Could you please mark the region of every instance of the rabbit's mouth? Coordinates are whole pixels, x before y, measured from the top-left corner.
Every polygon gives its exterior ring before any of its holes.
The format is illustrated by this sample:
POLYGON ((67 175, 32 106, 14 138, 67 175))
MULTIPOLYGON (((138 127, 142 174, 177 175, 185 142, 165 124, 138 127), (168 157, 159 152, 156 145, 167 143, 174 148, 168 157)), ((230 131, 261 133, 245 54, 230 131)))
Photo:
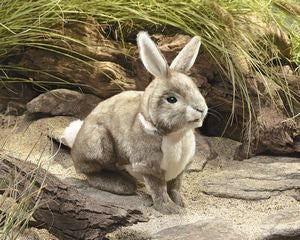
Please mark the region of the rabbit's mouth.
POLYGON ((201 121, 201 119, 199 118, 197 119, 195 119, 191 121, 187 121, 190 123, 196 123, 201 121))
POLYGON ((203 123, 203 119, 202 118, 198 118, 190 121, 187 122, 189 123, 191 127, 196 128, 201 127, 203 123))

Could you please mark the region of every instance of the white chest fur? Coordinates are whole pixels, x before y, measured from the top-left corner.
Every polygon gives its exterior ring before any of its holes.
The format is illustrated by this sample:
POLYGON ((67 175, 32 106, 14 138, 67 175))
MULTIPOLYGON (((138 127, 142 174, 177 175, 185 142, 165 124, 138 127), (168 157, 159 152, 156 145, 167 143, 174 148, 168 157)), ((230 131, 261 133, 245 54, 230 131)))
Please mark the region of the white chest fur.
POLYGON ((175 178, 185 169, 187 165, 191 160, 194 155, 195 151, 195 138, 193 130, 189 130, 184 135, 179 137, 177 134, 165 136, 163 137, 162 144, 161 148, 163 153, 163 158, 161 164, 161 168, 166 171, 165 179, 167 181, 171 180, 175 178))

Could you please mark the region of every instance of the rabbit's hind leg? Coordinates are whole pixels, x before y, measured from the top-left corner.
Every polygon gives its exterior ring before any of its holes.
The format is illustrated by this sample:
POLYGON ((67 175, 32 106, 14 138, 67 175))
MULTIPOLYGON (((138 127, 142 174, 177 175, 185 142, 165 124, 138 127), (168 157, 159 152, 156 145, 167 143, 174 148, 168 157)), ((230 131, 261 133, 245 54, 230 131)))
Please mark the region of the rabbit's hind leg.
POLYGON ((117 156, 115 156, 114 143, 113 139, 109 131, 102 125, 90 123, 85 125, 84 125, 78 134, 71 151, 72 158, 76 169, 87 176, 88 183, 93 187, 102 190, 114 193, 127 195, 135 193, 136 185, 134 179, 128 174, 120 170, 116 166, 117 160, 117 156))
POLYGON ((114 151, 113 140, 111 135, 107 129, 102 125, 97 124, 93 123, 84 124, 77 135, 74 144, 71 149, 71 154, 74 165, 77 171, 86 174, 94 173, 102 171, 102 169, 113 167, 116 163, 116 159, 114 151))
POLYGON ((134 179, 130 175, 125 172, 118 171, 102 170, 101 172, 97 173, 90 174, 86 174, 89 184, 94 187, 101 190, 122 195, 130 195, 135 193, 136 189, 136 183, 134 179))

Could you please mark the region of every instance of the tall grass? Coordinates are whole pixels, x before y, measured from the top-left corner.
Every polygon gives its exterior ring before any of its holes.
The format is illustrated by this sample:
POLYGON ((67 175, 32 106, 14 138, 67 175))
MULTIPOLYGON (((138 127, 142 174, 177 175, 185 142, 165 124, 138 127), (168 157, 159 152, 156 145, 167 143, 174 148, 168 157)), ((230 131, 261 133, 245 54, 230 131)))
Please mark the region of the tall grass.
MULTIPOLYGON (((0 238, 4 240, 13 240, 17 239, 28 226, 29 222, 33 220, 32 218, 35 211, 40 205, 40 196, 42 188, 44 187, 42 183, 40 187, 37 187, 36 182, 36 178, 35 174, 39 169, 38 165, 37 168, 30 172, 25 175, 12 168, 0 181, 0 238)), ((10 157, 6 155, 1 153, 0 156, 0 161, 11 161, 10 157)))
POLYGON ((65 41, 70 41, 85 45, 78 40, 70 38, 60 33, 57 28, 55 29, 52 27, 58 24, 64 24, 64 13, 67 9, 63 11, 59 5, 60 1, 58 0, 37 0, 39 1, 31 0, 27 1, 19 0, 2 0, 0 4, 0 83, 4 84, 8 82, 12 83, 21 82, 37 85, 46 89, 48 85, 52 84, 56 85, 61 84, 70 84, 63 79, 53 75, 51 73, 43 71, 43 69, 39 70, 27 68, 22 68, 13 64, 7 65, 6 59, 12 59, 12 57, 17 57, 27 48, 32 47, 54 52, 60 54, 82 61, 80 57, 74 57, 71 50, 57 46, 49 41, 56 41, 54 40, 65 41), (28 71, 27 72, 33 71, 41 73, 39 74, 47 75, 51 81, 42 81, 34 80, 22 77, 22 74, 10 75, 11 72, 20 73, 28 71))
POLYGON ((9 186, 5 188, 1 187, 1 192, 4 192, 0 204, 0 224, 1 222, 0 231, 0 238, 4 240, 13 240, 17 239, 20 235, 27 227, 29 223, 32 219, 32 215, 39 206, 39 199, 40 189, 37 189, 34 185, 34 178, 30 179, 24 183, 24 179, 21 180, 20 176, 11 176, 10 182, 9 186), (17 190, 19 184, 25 184, 25 190, 21 192, 17 190))
MULTIPOLYGON (((242 101, 246 110, 247 118, 251 118, 253 111, 249 90, 250 83, 247 77, 251 71, 256 71, 267 92, 270 103, 283 94, 289 103, 288 110, 293 114, 292 98, 297 94, 290 89, 287 81, 280 76, 274 71, 273 66, 281 63, 283 59, 291 64, 299 74, 300 55, 299 46, 299 29, 300 23, 299 14, 290 7, 290 2, 279 0, 201 0, 188 0, 184 1, 174 0, 165 1, 161 0, 145 0, 141 1, 125 0, 92 0, 88 1, 76 0, 50 0, 26 1, 25 5, 23 0, 2 0, 0 14, 0 59, 14 54, 26 47, 36 47, 50 50, 66 54, 70 57, 74 57, 74 54, 49 43, 49 39, 55 38, 65 41, 76 41, 81 44, 85 44, 76 39, 71 39, 52 29, 67 22, 82 21, 88 16, 92 16, 105 26, 110 26, 107 34, 121 41, 131 39, 140 30, 146 30, 153 33, 160 32, 172 33, 179 32, 191 35, 198 35, 202 37, 203 45, 219 66, 221 71, 233 85, 232 113, 234 113, 236 100, 242 101), (274 43, 274 38, 279 37, 278 29, 282 29, 282 33, 288 34, 293 41, 291 56, 283 55, 274 43), (270 38, 273 28, 274 32, 270 38)), ((2 64, 2 80, 8 80, 6 69, 2 64)))
MULTIPOLYGON (((1 134, 0 143, 0 163, 5 162, 0 167, 8 166, 4 175, 0 177, 0 240, 14 240, 22 238, 28 234, 24 231, 29 227, 33 225, 37 226, 34 221, 34 214, 37 209, 48 203, 46 199, 42 199, 42 192, 45 186, 45 182, 49 172, 48 171, 53 159, 60 150, 60 146, 55 150, 53 140, 40 147, 41 138, 46 136, 41 134, 40 136, 33 140, 34 141, 31 148, 23 149, 24 152, 27 152, 25 156, 15 160, 14 155, 18 156, 18 152, 11 154, 11 149, 6 147, 9 142, 13 141, 11 137, 16 134, 24 135, 27 130, 26 128, 21 130, 19 123, 18 122, 14 124, 7 124, 5 127, 7 131, 3 134, 1 134), (17 161, 24 161, 24 164, 28 164, 30 171, 24 172, 24 171, 17 161), (37 150, 39 150, 38 156, 32 153, 37 150), (42 172, 41 169, 47 170, 42 172), (32 164, 33 161, 35 165, 32 164)), ((9 116, 4 117, 9 120, 9 116)))

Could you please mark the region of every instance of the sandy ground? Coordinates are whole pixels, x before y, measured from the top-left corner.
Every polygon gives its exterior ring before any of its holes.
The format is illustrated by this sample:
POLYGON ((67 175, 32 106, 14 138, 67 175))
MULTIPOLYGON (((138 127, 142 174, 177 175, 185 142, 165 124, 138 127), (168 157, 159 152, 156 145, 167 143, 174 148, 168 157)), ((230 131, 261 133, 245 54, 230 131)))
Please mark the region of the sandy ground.
MULTIPOLYGON (((183 194, 186 200, 187 212, 184 216, 163 216, 152 210, 147 210, 151 220, 145 223, 141 223, 133 226, 125 228, 111 235, 110 239, 126 239, 135 239, 139 232, 143 236, 154 233, 162 229, 180 224, 195 222, 199 220, 208 218, 227 219, 239 229, 251 236, 249 239, 255 239, 255 234, 258 230, 258 225, 261 220, 271 213, 275 213, 283 209, 296 208, 300 208, 300 203, 290 196, 284 195, 276 196, 266 200, 251 201, 213 197, 202 193, 199 188, 199 184, 202 178, 208 175, 220 170, 232 161, 232 155, 238 143, 228 139, 220 138, 212 138, 213 146, 219 155, 216 159, 209 161, 201 172, 191 172, 185 175, 183 189, 183 194)), ((73 119, 66 117, 56 117, 38 120, 34 122, 24 131, 17 131, 17 128, 12 127, 15 118, 11 117, 10 121, 2 119, 0 133, 0 149, 6 153, 19 158, 26 159, 36 163, 39 162, 52 173, 62 179, 71 177, 83 179, 84 177, 77 174, 76 173, 67 149, 59 149, 57 144, 50 140, 46 135, 52 135, 56 136, 60 135, 64 127, 73 119)), ((48 240, 44 235, 42 239, 48 240)), ((54 238, 49 236, 49 240, 54 238)))

